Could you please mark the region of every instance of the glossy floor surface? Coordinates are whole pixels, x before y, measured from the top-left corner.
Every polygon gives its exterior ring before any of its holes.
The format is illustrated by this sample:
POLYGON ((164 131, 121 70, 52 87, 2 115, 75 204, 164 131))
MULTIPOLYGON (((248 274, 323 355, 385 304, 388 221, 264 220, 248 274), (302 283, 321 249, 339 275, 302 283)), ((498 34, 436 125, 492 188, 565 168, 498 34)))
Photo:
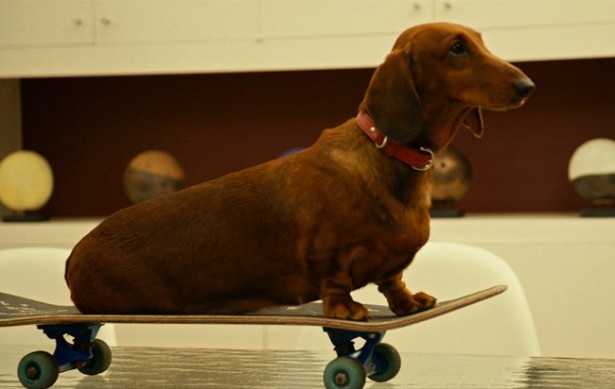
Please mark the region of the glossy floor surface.
MULTIPOLYGON (((275 351, 156 348, 136 348, 114 347, 113 352, 113 361, 108 371, 99 376, 85 376, 76 371, 61 373, 55 388, 209 388, 323 388, 323 370, 335 354, 325 352, 275 351)), ((398 376, 388 383, 376 383, 368 380, 365 388, 541 388, 546 387, 569 388, 589 387, 594 388, 611 387, 615 381, 615 360, 498 357, 494 356, 470 356, 413 354, 403 353, 402 358, 402 367, 398 376)), ((33 350, 30 346, 0 345, 0 388, 15 388, 20 386, 16 374, 17 364, 22 356, 33 350)))

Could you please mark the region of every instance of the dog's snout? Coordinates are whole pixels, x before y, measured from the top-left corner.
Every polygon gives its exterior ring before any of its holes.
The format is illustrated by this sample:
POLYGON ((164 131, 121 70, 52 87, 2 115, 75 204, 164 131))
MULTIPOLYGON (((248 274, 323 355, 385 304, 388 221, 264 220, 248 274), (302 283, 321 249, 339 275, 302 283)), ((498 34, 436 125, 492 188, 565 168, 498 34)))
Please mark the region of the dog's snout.
POLYGON ((529 97, 534 90, 535 88, 535 84, 528 78, 522 78, 517 81, 513 86, 515 91, 518 95, 518 96, 522 98, 526 98, 529 97))

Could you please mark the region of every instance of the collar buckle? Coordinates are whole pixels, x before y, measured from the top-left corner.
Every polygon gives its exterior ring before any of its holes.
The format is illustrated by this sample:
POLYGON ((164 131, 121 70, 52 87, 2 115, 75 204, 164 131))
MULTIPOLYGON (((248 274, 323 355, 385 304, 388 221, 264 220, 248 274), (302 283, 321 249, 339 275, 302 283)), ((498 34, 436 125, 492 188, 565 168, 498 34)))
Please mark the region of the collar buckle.
POLYGON ((431 149, 423 147, 420 147, 420 151, 422 151, 428 153, 430 157, 429 158, 429 162, 428 160, 427 164, 422 167, 417 167, 413 165, 410 166, 415 170, 420 171, 426 171, 433 167, 433 163, 435 155, 433 151, 431 149))
MULTIPOLYGON (((375 139, 374 141, 374 145, 375 143, 376 148, 381 149, 385 148, 387 144, 388 140, 388 136, 385 136, 381 143, 379 145, 375 139)), ((370 130, 371 131, 373 132, 377 131, 375 127, 371 127, 370 130)))

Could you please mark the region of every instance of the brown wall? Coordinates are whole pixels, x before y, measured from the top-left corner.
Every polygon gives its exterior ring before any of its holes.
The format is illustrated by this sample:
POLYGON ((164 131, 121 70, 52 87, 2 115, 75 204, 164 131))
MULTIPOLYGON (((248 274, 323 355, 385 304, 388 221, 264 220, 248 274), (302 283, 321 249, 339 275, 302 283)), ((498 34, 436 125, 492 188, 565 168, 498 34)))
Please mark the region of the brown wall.
MULTIPOLYGON (((145 149, 156 148, 168 151, 177 157, 185 169, 189 185, 274 158, 289 148, 311 145, 323 128, 335 126, 355 114, 373 69, 354 70, 126 77, 30 79, 22 80, 24 147, 41 152, 54 168, 56 186, 53 197, 46 209, 53 216, 102 216, 130 204, 121 187, 123 170, 132 157, 145 149)), ((518 63, 538 85, 535 94, 522 109, 503 113, 485 112, 486 135, 482 140, 476 140, 468 133, 460 133, 455 144, 467 153, 473 164, 475 180, 462 206, 470 212, 534 212, 575 211, 585 205, 567 181, 568 160, 575 148, 585 141, 597 137, 615 138, 615 59, 518 63)))

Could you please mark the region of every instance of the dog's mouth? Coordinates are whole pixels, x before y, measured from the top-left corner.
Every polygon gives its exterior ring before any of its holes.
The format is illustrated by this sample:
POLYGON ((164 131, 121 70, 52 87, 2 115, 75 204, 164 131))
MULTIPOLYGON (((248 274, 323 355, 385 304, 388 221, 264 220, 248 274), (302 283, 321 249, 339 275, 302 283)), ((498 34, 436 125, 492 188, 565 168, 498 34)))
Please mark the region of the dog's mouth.
POLYGON ((518 98, 506 104, 491 106, 482 106, 481 108, 492 111, 500 112, 518 108, 522 107, 526 102, 528 98, 518 98))
POLYGON ((511 94, 509 90, 508 92, 499 94, 492 95, 491 99, 485 100, 484 98, 478 99, 472 97, 474 96, 463 96, 462 98, 454 100, 469 107, 479 108, 491 111, 496 111, 500 112, 518 108, 524 105, 530 96, 531 92, 521 95, 517 93, 511 94))

